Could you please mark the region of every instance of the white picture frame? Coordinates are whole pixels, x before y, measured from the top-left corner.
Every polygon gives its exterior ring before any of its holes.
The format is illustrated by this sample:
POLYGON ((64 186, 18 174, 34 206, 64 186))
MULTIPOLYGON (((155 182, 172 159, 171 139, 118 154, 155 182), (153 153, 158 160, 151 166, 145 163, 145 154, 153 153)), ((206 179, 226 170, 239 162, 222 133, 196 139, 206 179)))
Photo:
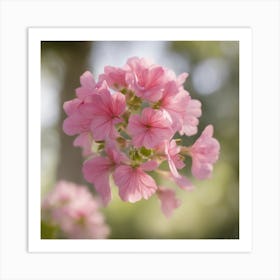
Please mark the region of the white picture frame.
POLYGON ((30 252, 250 252, 252 243, 252 230, 251 226, 252 214, 251 202, 252 198, 252 152, 251 148, 252 138, 252 116, 251 109, 252 105, 251 76, 252 67, 251 56, 252 52, 250 28, 169 28, 165 27, 161 28, 121 28, 116 27, 112 28, 28 28, 29 65, 28 69, 29 75, 29 150, 29 201, 34 202, 29 204, 29 228, 28 247, 30 252), (41 160, 41 139, 40 135, 41 129, 40 119, 41 113, 40 107, 41 99, 39 94, 41 87, 41 77, 40 73, 41 65, 41 42, 52 41, 138 41, 239 41, 239 70, 240 74, 239 89, 240 106, 239 111, 240 126, 239 139, 240 153, 239 198, 240 217, 239 226, 239 239, 198 239, 164 240, 160 239, 146 240, 133 239, 107 240, 95 239, 89 240, 59 240, 41 239, 40 228, 40 189, 35 187, 41 184, 40 164, 41 160))
MULTIPOLYGON (((1 244, 0 275, 2 279, 162 279, 279 279, 279 171, 279 86, 279 1, 272 1, 165 1, 63 1, 59 2, 49 1, 34 2, 30 1, 4 1, 0 2, 1 8, 1 194, 1 244), (108 27, 112 26, 129 27, 163 27, 236 28, 250 28, 252 33, 252 115, 252 137, 251 146, 252 158, 248 159, 253 162, 252 171, 252 236, 251 245, 242 252, 234 252, 206 253, 202 252, 174 253, 112 253, 71 253, 65 249, 63 253, 38 253, 46 250, 41 248, 35 253, 29 252, 28 239, 30 232, 27 227, 28 223, 27 205, 39 202, 32 196, 27 197, 28 185, 38 173, 32 174, 27 168, 29 150, 27 144, 27 140, 32 143, 34 135, 27 135, 27 113, 29 109, 27 102, 27 82, 28 42, 27 29, 31 27, 99 27, 108 27)), ((33 249, 38 247, 35 241, 33 249)), ((29 81, 30 87, 35 86, 29 81)))

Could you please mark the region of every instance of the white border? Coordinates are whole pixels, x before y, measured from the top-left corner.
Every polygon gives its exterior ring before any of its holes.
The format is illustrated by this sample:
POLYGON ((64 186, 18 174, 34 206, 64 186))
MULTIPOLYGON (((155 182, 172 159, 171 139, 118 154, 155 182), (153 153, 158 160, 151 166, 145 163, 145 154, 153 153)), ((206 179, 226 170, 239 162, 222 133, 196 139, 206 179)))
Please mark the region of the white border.
POLYGON ((173 28, 163 27, 165 28, 29 28, 28 57, 29 66, 28 70, 29 88, 29 150, 29 212, 29 224, 28 247, 29 252, 249 252, 252 248, 252 209, 251 205, 252 197, 251 191, 252 187, 252 102, 251 80, 252 62, 251 30, 246 28, 173 28), (240 149, 240 238, 229 240, 40 240, 40 187, 40 147, 40 93, 41 88, 40 79, 40 45, 41 41, 57 41, 102 41, 127 40, 131 41, 144 40, 166 40, 170 41, 174 40, 191 41, 196 40, 240 41, 240 46, 240 149))
POLYGON ((252 280, 280 280, 280 238, 279 145, 280 109, 279 88, 280 12, 280 4, 278 0, 183 0, 160 1, 148 0, 111 1, 63 0, 59 1, 45 0, 38 1, 26 0, 0 0, 0 94, 1 147, 0 158, 1 162, 0 191, 0 279, 7 280, 63 280, 90 280, 95 279, 109 280, 113 279, 126 280, 138 279, 175 280, 227 280, 245 279, 252 280), (253 35, 253 158, 253 244, 251 253, 227 253, 213 254, 209 253, 181 254, 62 254, 52 253, 30 254, 27 250, 27 88, 27 28, 33 26, 74 26, 78 27, 97 26, 114 26, 160 26, 235 27, 251 26, 253 35))

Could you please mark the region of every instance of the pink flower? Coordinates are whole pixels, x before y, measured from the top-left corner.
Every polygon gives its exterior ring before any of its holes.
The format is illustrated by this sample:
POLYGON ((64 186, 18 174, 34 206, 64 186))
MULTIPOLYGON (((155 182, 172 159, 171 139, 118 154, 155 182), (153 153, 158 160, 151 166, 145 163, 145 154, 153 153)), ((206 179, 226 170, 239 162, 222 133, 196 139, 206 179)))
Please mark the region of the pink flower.
POLYGON ((143 58, 140 59, 136 57, 128 59, 127 64, 125 67, 131 71, 131 72, 127 74, 127 82, 138 97, 140 97, 147 101, 154 102, 158 101, 162 95, 162 88, 167 80, 163 67, 154 65, 150 63, 150 62, 143 58))
POLYGON ((73 99, 69 101, 64 102, 63 107, 64 110, 68 117, 69 116, 73 114, 78 110, 79 106, 79 105, 83 103, 83 100, 78 98, 74 98, 76 99, 73 99))
MULTIPOLYGON (((182 81, 179 82, 171 81, 165 84, 161 100, 159 102, 159 107, 163 112, 166 117, 172 122, 172 127, 174 131, 178 131, 182 134, 186 134, 187 136, 191 136, 197 133, 197 126, 199 122, 198 119, 201 115, 201 103, 197 100, 193 100, 187 91, 182 88, 180 84, 182 81)), ((184 80, 185 75, 181 78, 184 80)))
POLYGON ((91 94, 95 93, 96 85, 96 83, 91 72, 87 71, 85 72, 84 72, 80 78, 81 87, 77 88, 76 90, 76 94, 80 100, 91 94))
POLYGON ((219 143, 216 139, 212 137, 213 135, 213 125, 208 125, 204 130, 201 135, 190 148, 190 154, 192 158, 192 173, 196 178, 201 179, 205 179, 210 177, 213 169, 213 164, 218 160, 220 147, 219 143))
POLYGON ((188 77, 189 75, 189 74, 185 72, 181 74, 177 77, 176 81, 178 86, 183 87, 183 85, 188 77))
POLYGON ((156 147, 155 146, 156 153, 160 156, 161 156, 165 155, 168 162, 169 168, 171 172, 174 177, 180 177, 179 173, 178 173, 177 169, 182 169, 185 165, 183 161, 183 157, 179 154, 181 149, 179 145, 178 147, 174 139, 170 141, 165 141, 160 145, 156 147))
POLYGON ((173 190, 161 187, 159 187, 157 191, 157 194, 160 200, 161 204, 161 209, 165 216, 169 218, 172 214, 174 210, 174 209, 178 208, 181 204, 181 202, 175 197, 175 193, 173 190))
POLYGON ((57 183, 55 187, 45 198, 42 205, 42 216, 46 221, 59 226, 62 232, 65 237, 74 239, 97 238, 106 238, 109 233, 109 227, 105 224, 103 215, 99 210, 99 204, 93 197, 85 186, 79 186, 65 181, 61 181, 57 183))
POLYGON ((82 147, 84 156, 93 156, 83 164, 83 172, 86 180, 93 184, 106 206, 111 199, 111 191, 109 181, 109 176, 113 175, 114 180, 119 189, 119 195, 123 201, 135 202, 143 198, 147 199, 157 191, 162 204, 162 210, 166 216, 170 216, 172 212, 179 204, 172 190, 158 188, 153 178, 154 173, 147 172, 157 169, 157 173, 161 174, 178 185, 181 189, 190 190, 194 187, 187 177, 181 175, 178 171, 184 167, 184 156, 189 154, 192 158, 192 165, 191 170, 195 177, 202 179, 207 178, 211 175, 213 165, 217 160, 219 152, 219 142, 213 138, 213 126, 208 126, 194 144, 190 147, 177 146, 177 140, 171 138, 176 134, 191 136, 197 133, 201 108, 200 101, 192 99, 188 91, 184 90, 184 84, 189 74, 185 73, 177 76, 173 70, 154 64, 143 58, 133 57, 128 59, 126 64, 120 68, 106 65, 96 84, 91 73, 87 71, 80 78, 81 85, 76 91, 77 98, 64 103, 64 109, 67 115, 63 125, 64 132, 70 135, 78 134, 74 142, 74 146, 82 147), (98 142, 97 151, 93 153, 92 148, 94 142, 98 142), (167 161, 170 171, 165 171, 164 161, 167 161))
POLYGON ((186 94, 186 91, 179 91, 178 85, 175 81, 171 81, 167 83, 166 83, 164 88, 162 97, 160 101, 159 102, 159 107, 167 118, 172 122, 172 127, 174 131, 177 131, 182 129, 184 115, 185 115, 186 110, 188 103, 190 97, 186 94))
MULTIPOLYGON (((84 112, 90 102, 92 102, 92 96, 98 93, 97 85, 96 84, 91 73, 87 71, 80 77, 81 87, 76 89, 76 94, 78 98, 68 101, 64 102, 63 108, 68 117, 64 120, 63 125, 63 129, 66 134, 71 135, 88 132, 90 131, 91 117, 87 116, 84 112)), ((80 142, 80 138, 76 141, 80 142)))
MULTIPOLYGON (((121 165, 117 167, 113 175, 114 180, 119 189, 119 194, 122 200, 131 202, 132 203, 136 202, 142 199, 142 198, 147 199, 155 193, 157 189, 157 185, 153 178, 144 172, 146 170, 142 166, 136 167, 125 165, 121 165)), ((149 164, 148 168, 149 172, 151 167, 149 164)))
POLYGON ((63 125, 63 131, 68 135, 73 135, 85 132, 89 132, 92 118, 84 114, 83 109, 87 106, 84 102, 77 99, 74 99, 72 103, 71 102, 71 101, 65 103, 64 106, 65 111, 69 114, 67 118, 64 120, 63 125))
POLYGON ((107 155, 106 157, 100 156, 95 157, 84 162, 83 167, 83 172, 85 179, 89 182, 93 184, 96 190, 101 196, 104 205, 106 205, 110 202, 111 198, 111 191, 109 181, 110 172, 117 166, 122 162, 124 162, 127 160, 126 156, 118 151, 115 147, 111 146, 112 147, 106 147, 106 151, 107 155))
POLYGON ((154 160, 151 160, 147 161, 141 164, 141 168, 146 171, 151 171, 155 169, 159 166, 158 162, 154 160))
POLYGON ((180 169, 182 169, 185 165, 182 159, 179 154, 180 150, 180 147, 177 146, 175 140, 172 140, 169 142, 166 141, 164 146, 165 148, 164 150, 167 157, 168 162, 169 166, 171 172, 174 177, 180 177, 179 172, 178 174, 177 168, 180 169))
POLYGON ((112 96, 108 90, 102 90, 99 94, 95 94, 92 98, 92 102, 88 104, 84 111, 86 116, 91 119, 90 126, 93 136, 94 140, 98 141, 102 140, 106 140, 108 138, 115 139, 118 135, 115 125, 121 122, 122 120, 120 116, 124 113, 126 106, 125 100, 125 96, 118 92, 113 95, 112 96))
POLYGON ((166 119, 161 111, 149 108, 145 108, 143 111, 141 116, 137 115, 132 115, 129 120, 128 126, 128 130, 132 137, 132 142, 135 147, 139 147, 144 146, 148 148, 152 148, 158 145, 164 141, 164 140, 168 140, 172 137, 173 133, 170 122, 166 119))
POLYGON ((82 152, 83 156, 87 157, 88 156, 92 154, 92 138, 91 133, 86 132, 82 132, 84 133, 79 134, 75 139, 73 143, 74 146, 76 147, 80 147, 82 148, 82 152))
POLYGON ((109 86, 110 87, 117 90, 122 90, 123 88, 127 88, 126 75, 126 73, 128 72, 121 68, 106 66, 104 69, 104 74, 100 75, 99 77, 99 81, 101 81, 105 80, 109 86))
POLYGON ((168 81, 172 81, 176 82, 177 85, 180 90, 183 89, 183 85, 188 77, 189 75, 189 74, 185 72, 180 74, 178 77, 176 75, 174 71, 170 69, 166 68, 165 67, 165 71, 168 81))
POLYGON ((201 102, 197 100, 191 99, 190 95, 189 98, 189 100, 186 109, 183 119, 183 124, 182 128, 180 132, 181 135, 184 134, 188 136, 191 136, 196 134, 197 132, 197 128, 199 121, 198 119, 201 115, 201 102))

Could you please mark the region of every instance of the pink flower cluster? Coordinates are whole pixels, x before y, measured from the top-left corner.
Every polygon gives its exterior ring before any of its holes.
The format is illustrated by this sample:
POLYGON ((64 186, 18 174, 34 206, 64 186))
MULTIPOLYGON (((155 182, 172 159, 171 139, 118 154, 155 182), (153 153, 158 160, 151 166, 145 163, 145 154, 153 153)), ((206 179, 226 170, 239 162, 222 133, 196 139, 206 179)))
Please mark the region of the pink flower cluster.
POLYGON ((60 228, 61 231, 64 236, 71 239, 95 239, 106 238, 109 233, 109 228, 105 223, 103 215, 99 210, 99 203, 93 197, 86 186, 79 186, 65 181, 61 181, 56 184, 54 189, 45 197, 42 203, 42 218, 49 223, 60 228))
POLYGON ((122 68, 107 66, 96 82, 90 72, 86 71, 80 78, 81 86, 76 89, 76 98, 64 103, 64 109, 67 115, 63 125, 64 132, 69 135, 78 135, 73 145, 83 147, 83 154, 88 157, 83 166, 83 173, 86 180, 94 185, 96 190, 100 194, 105 205, 111 200, 111 190, 109 180, 111 173, 115 183, 118 188, 121 199, 132 203, 143 199, 147 199, 156 193, 160 199, 163 213, 167 216, 171 215, 173 210, 179 206, 180 202, 175 196, 175 191, 158 185, 153 174, 160 173, 176 183, 181 189, 192 189, 192 183, 177 171, 185 167, 184 157, 189 155, 192 159, 191 173, 198 179, 210 178, 213 164, 217 161, 219 153, 219 143, 213 136, 213 129, 212 125, 207 126, 195 143, 189 147, 180 147, 178 139, 173 139, 175 135, 193 136, 197 133, 201 107, 200 101, 192 99, 190 95, 182 86, 189 74, 183 73, 177 77, 173 71, 142 58, 133 57, 128 59, 126 63, 122 68), (164 160, 168 163, 169 171, 160 170, 164 160))

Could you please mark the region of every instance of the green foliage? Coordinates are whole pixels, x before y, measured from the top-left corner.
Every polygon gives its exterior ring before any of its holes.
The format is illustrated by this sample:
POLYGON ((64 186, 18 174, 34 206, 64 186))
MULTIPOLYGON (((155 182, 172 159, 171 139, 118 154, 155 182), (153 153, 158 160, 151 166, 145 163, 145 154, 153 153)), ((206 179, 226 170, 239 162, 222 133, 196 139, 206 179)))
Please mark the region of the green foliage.
POLYGON ((41 239, 53 239, 57 238, 59 229, 58 227, 47 222, 42 220, 41 223, 41 239))

